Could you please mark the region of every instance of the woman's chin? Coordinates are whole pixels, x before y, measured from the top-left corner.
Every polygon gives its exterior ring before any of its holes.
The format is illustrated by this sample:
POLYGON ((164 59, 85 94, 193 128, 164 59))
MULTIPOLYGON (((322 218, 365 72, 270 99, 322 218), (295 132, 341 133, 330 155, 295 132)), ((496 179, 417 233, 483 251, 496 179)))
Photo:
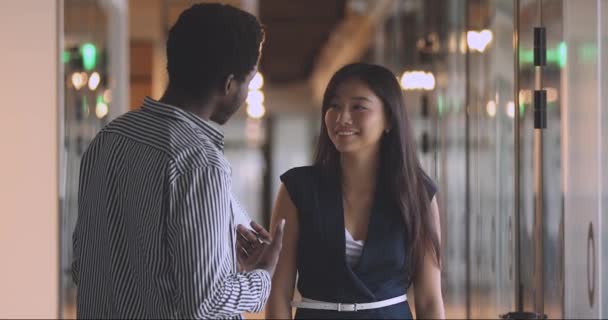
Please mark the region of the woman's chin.
POLYGON ((336 150, 340 153, 347 154, 354 153, 358 152, 359 148, 357 146, 350 144, 337 144, 339 145, 334 145, 336 146, 336 150))

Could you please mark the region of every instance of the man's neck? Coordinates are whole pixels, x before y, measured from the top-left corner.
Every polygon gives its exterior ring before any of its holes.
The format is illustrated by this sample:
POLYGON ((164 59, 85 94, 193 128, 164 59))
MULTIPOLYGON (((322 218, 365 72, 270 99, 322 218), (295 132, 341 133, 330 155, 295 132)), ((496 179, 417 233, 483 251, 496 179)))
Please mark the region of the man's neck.
POLYGON ((159 100, 159 102, 177 107, 195 114, 201 118, 209 121, 214 109, 214 105, 211 101, 214 99, 206 99, 196 100, 189 98, 184 95, 169 88, 168 88, 163 95, 159 100))

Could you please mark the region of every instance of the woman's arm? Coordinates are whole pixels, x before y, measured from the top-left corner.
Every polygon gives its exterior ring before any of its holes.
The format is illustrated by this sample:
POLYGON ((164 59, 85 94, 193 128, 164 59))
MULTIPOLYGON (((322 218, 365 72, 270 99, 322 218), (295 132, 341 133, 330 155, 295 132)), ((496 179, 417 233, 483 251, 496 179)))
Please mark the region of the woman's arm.
POLYGON ((272 287, 271 292, 266 309, 266 319, 292 319, 292 308, 290 304, 293 298, 297 268, 296 264, 297 246, 299 235, 298 213, 284 185, 281 185, 275 204, 271 221, 271 230, 274 230, 276 224, 282 219, 286 220, 282 249, 272 281, 272 287))
MULTIPOLYGON (((440 269, 434 250, 429 246, 422 260, 418 262, 418 274, 414 282, 415 305, 416 315, 416 319, 445 319, 445 312, 443 302, 441 287, 441 278, 440 269)), ((431 202, 430 213, 433 218, 435 231, 439 239, 441 234, 440 230, 439 212, 435 196, 431 202)))

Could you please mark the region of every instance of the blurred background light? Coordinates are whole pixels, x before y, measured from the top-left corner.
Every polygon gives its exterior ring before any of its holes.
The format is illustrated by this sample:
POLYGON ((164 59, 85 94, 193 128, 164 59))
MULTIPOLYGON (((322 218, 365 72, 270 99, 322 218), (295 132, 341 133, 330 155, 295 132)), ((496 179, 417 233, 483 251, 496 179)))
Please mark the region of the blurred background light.
POLYGON ((487 112, 490 117, 495 117, 496 115, 496 103, 492 100, 491 100, 487 103, 486 110, 487 112))
POLYGON ((82 72, 74 72, 71 77, 72 84, 76 90, 78 90, 82 88, 87 82, 87 77, 86 73, 82 72))
POLYGON ((405 71, 402 76, 400 80, 401 86, 404 90, 434 90, 436 82, 434 74, 430 72, 420 71, 405 71))
POLYGON ((108 113, 109 109, 107 104, 104 102, 102 94, 97 97, 97 100, 95 109, 95 113, 97 117, 97 118, 101 119, 105 117, 108 113))
POLYGON ((265 99, 263 92, 259 90, 250 90, 248 94, 247 101, 246 99, 247 104, 252 105, 256 105, 263 104, 265 99))
POLYGON ((480 52, 484 52, 493 39, 493 33, 489 30, 485 29, 481 31, 467 31, 467 43, 470 49, 480 52))
POLYGON ((264 79, 261 73, 259 72, 258 71, 251 81, 249 85, 249 90, 259 90, 263 87, 264 83, 264 79))
POLYGON ((85 43, 80 47, 80 51, 82 56, 83 65, 84 69, 88 71, 92 70, 96 67, 97 61, 97 50, 96 46, 91 43, 85 43))
POLYGON ((247 107, 247 112, 248 116, 254 119, 258 119, 262 118, 265 114, 266 110, 263 104, 248 104, 247 107))
POLYGON ((89 78, 88 85, 89 89, 92 91, 96 90, 99 85, 101 80, 100 76, 98 72, 93 72, 89 78))
POLYGON ((246 110, 247 114, 250 119, 260 119, 264 117, 266 113, 266 109, 264 105, 265 96, 262 90, 261 90, 264 85, 264 79, 263 75, 259 72, 257 72, 251 81, 249 85, 249 90, 248 95, 246 101, 247 105, 246 110))
POLYGON ((514 118, 515 116, 515 106, 514 102, 510 101, 509 101, 506 106, 507 108, 507 114, 510 118, 514 118))

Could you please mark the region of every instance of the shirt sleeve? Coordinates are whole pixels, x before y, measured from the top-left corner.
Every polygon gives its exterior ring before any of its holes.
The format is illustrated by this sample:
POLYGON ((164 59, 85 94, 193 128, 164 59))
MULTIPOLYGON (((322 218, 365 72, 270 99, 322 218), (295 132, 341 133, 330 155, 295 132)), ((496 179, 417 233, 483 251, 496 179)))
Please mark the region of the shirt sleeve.
POLYGON ((230 179, 227 173, 216 167, 194 169, 179 176, 170 186, 170 205, 168 225, 168 245, 173 257, 177 306, 182 318, 224 318, 236 316, 244 312, 260 312, 265 305, 270 292, 270 274, 264 270, 255 270, 245 273, 236 273, 235 268, 235 246, 231 224, 232 215, 231 207, 230 179))

